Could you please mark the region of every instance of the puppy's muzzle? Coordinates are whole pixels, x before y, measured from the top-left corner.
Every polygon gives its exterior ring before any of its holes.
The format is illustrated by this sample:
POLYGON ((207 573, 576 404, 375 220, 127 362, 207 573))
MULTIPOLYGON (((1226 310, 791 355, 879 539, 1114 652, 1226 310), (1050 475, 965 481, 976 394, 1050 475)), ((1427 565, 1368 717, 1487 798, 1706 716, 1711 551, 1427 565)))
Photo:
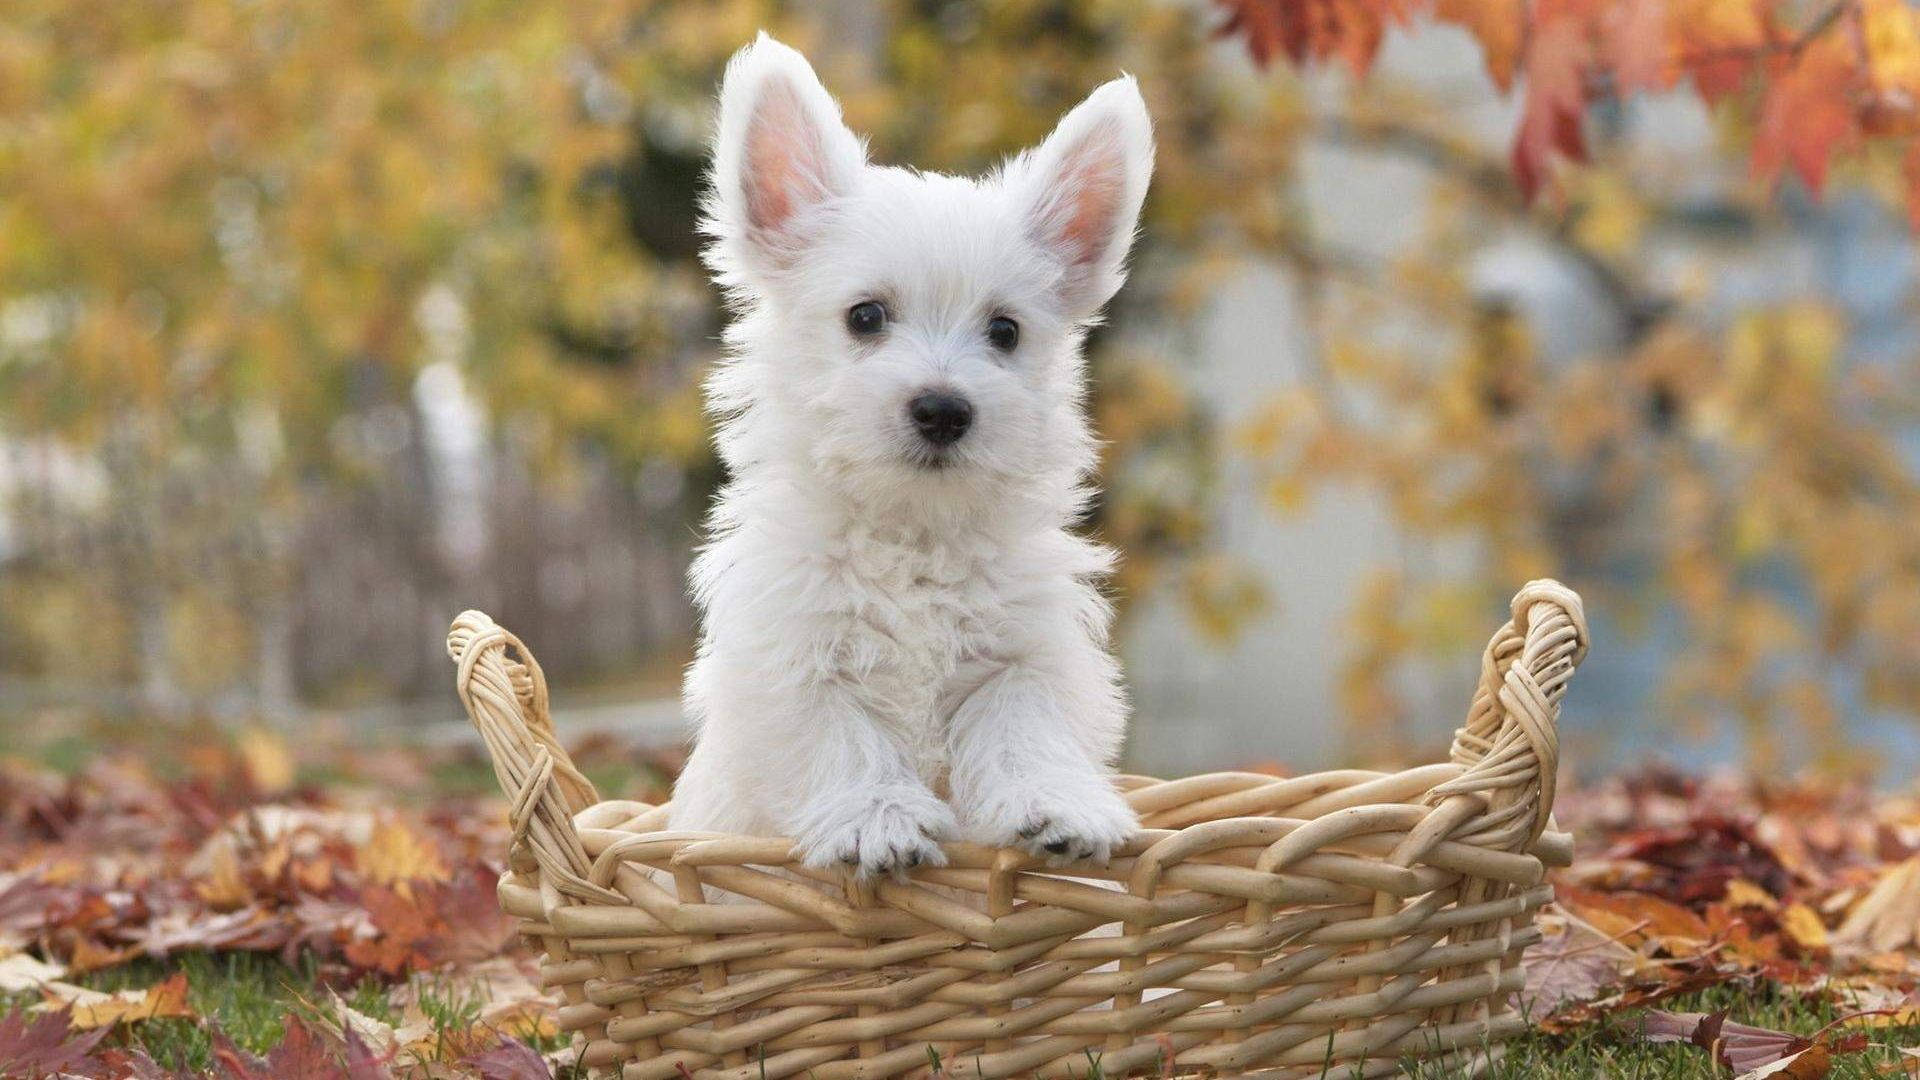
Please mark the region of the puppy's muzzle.
POLYGON ((947 447, 958 441, 970 428, 973 417, 973 410, 969 400, 956 394, 935 391, 915 397, 908 405, 909 416, 921 437, 936 447, 947 447))

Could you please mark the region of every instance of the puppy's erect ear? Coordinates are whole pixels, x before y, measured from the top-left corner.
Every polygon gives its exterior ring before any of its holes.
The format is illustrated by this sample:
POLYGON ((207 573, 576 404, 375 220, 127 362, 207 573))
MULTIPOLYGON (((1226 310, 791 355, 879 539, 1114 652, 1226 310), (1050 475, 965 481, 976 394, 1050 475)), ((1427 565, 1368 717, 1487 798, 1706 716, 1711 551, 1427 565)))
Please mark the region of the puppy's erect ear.
POLYGON ((800 54, 763 33, 733 57, 724 76, 706 227, 724 249, 764 259, 777 269, 789 262, 800 246, 801 228, 810 212, 830 200, 850 192, 866 159, 863 144, 843 125, 839 108, 800 54))
POLYGON ((1154 152, 1150 119, 1134 78, 1126 76, 1104 84, 1068 114, 1040 147, 1013 167, 1009 180, 1026 201, 1030 232, 1041 246, 1056 255, 1064 268, 1059 294, 1074 318, 1089 318, 1112 297, 1124 280, 1126 260, 1150 178, 1154 152))

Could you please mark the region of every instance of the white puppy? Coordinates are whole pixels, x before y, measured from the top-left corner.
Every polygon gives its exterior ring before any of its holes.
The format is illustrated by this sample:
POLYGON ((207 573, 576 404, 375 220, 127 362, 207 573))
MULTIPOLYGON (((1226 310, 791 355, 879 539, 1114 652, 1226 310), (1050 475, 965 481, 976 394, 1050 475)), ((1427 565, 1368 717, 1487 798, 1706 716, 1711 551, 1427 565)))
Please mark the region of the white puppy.
POLYGON ((1083 411, 1083 333, 1119 286, 1153 162, 1150 121, 1134 81, 1122 77, 1099 88, 1039 147, 979 180, 874 165, 803 57, 764 35, 734 56, 725 76, 707 210, 708 260, 735 309, 726 358, 707 387, 729 479, 711 514, 711 538, 690 573, 705 629, 684 693, 700 734, 673 801, 673 828, 794 837, 807 865, 851 864, 866 876, 943 862, 943 838, 1025 847, 1052 860, 1104 859, 1137 825, 1107 771, 1122 739, 1127 707, 1108 645, 1109 607, 1097 587, 1114 555, 1071 531, 1088 503, 1095 448, 1083 411))

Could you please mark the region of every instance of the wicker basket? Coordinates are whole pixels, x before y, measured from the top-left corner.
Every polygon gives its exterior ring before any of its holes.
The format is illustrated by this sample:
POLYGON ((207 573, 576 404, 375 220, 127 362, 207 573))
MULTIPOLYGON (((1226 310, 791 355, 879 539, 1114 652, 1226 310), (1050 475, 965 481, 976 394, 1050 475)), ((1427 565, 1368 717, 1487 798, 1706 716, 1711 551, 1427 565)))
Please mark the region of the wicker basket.
POLYGON ((553 736, 543 675, 526 647, 480 612, 462 614, 448 637, 464 705, 484 738, 511 806, 513 843, 499 901, 544 952, 544 981, 564 993, 558 1024, 585 1037, 581 1058, 599 1077, 876 1078, 936 1071, 976 1077, 1152 1074, 1385 1075, 1416 1056, 1470 1071, 1499 1056, 1499 1041, 1525 1026, 1512 1005, 1522 951, 1540 936, 1531 916, 1550 895, 1543 866, 1566 864, 1572 841, 1551 827, 1560 697, 1588 642, 1579 597, 1557 582, 1527 585, 1486 651, 1479 685, 1448 762, 1390 774, 1350 769, 1288 779, 1226 772, 1171 781, 1120 779, 1144 826, 1108 865, 1050 869, 1020 851, 952 843, 947 867, 870 885, 800 867, 787 840, 667 831, 668 807, 599 798, 553 736))

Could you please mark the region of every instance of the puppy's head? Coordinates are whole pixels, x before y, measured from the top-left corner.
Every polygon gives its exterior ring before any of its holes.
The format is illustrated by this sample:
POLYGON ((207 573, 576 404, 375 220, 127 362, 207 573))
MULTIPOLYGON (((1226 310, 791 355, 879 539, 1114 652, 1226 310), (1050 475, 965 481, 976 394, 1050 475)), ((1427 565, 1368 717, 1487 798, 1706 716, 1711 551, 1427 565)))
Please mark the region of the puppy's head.
POLYGON ((763 35, 735 56, 725 76, 707 209, 708 259, 740 314, 731 332, 736 355, 714 378, 713 402, 724 418, 722 450, 737 469, 764 455, 804 453, 823 475, 856 494, 910 493, 917 498, 1003 497, 1020 486, 1073 485, 1091 464, 1091 441, 1082 418, 1079 343, 1085 328, 1119 287, 1152 164, 1151 122, 1133 79, 1114 79, 1069 113, 1046 141, 985 178, 960 178, 868 164, 863 142, 844 126, 837 106, 801 55, 763 35))

